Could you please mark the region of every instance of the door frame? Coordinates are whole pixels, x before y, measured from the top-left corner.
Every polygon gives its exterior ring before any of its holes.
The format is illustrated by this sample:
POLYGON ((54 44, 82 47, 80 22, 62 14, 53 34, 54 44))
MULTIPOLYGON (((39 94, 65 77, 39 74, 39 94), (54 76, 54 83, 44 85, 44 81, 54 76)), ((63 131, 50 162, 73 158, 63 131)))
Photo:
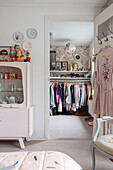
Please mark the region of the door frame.
POLYGON ((49 29, 50 22, 54 21, 58 22, 57 21, 67 22, 80 21, 88 22, 86 21, 94 22, 94 16, 45 16, 44 22, 45 26, 44 24, 45 30, 45 36, 44 43, 45 41, 44 47, 45 45, 44 52, 44 136, 47 140, 48 139, 50 130, 50 117, 49 112, 50 112, 49 95, 49 85, 50 81, 49 76, 49 70, 50 56, 50 52, 49 54, 50 48, 50 40, 49 33, 50 27, 49 29))

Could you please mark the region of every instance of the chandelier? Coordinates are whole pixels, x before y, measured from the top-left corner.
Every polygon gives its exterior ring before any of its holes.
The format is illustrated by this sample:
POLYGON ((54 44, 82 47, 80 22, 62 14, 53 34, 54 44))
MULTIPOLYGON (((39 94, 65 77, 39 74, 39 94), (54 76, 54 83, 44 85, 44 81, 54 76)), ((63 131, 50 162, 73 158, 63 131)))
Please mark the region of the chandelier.
POLYGON ((75 45, 68 43, 67 43, 64 49, 67 55, 72 56, 73 53, 76 49, 75 45))

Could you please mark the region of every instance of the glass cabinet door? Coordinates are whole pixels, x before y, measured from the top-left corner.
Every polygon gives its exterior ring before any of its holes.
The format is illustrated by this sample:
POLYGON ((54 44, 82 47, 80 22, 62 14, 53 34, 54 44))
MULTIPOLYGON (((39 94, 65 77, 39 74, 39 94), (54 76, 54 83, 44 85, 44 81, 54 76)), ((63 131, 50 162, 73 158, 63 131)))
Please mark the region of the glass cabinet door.
POLYGON ((22 104, 24 100, 23 90, 22 75, 21 69, 15 67, 5 66, 0 66, 0 104, 22 104))

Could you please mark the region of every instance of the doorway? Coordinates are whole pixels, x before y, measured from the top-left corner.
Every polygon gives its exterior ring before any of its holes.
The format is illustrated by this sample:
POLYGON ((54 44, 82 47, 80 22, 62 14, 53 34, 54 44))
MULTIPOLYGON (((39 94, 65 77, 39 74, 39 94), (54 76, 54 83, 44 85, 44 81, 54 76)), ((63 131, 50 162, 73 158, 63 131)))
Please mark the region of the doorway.
MULTIPOLYGON (((65 129, 65 131, 67 131, 65 128, 68 124, 69 128, 71 126, 69 124, 77 125, 78 126, 71 128, 74 130, 74 129, 78 129, 77 127, 79 127, 79 132, 81 133, 82 132, 85 133, 82 131, 80 132, 80 125, 83 128, 87 129, 87 127, 85 127, 85 123, 88 123, 84 121, 86 117, 80 117, 73 114, 73 113, 69 115, 66 117, 65 113, 60 115, 61 114, 54 116, 53 115, 50 117, 50 98, 49 94, 50 94, 49 88, 50 90, 50 80, 51 82, 50 73, 50 49, 52 52, 52 50, 54 51, 50 45, 50 38, 49 36, 50 32, 52 33, 50 26, 51 23, 55 23, 57 20, 57 25, 59 21, 64 24, 66 23, 64 22, 68 22, 70 26, 70 24, 80 22, 81 24, 87 22, 88 24, 88 22, 93 24, 91 17, 90 17, 86 19, 83 17, 78 18, 74 17, 77 19, 72 19, 71 16, 69 20, 65 19, 57 19, 54 18, 54 19, 50 17, 49 19, 47 16, 46 21, 46 34, 47 32, 46 41, 46 52, 47 52, 45 56, 46 56, 45 61, 46 66, 45 71, 46 69, 45 74, 46 75, 45 78, 46 78, 45 87, 47 87, 48 91, 46 89, 45 98, 45 132, 45 136, 51 138, 81 138, 78 134, 78 136, 74 133, 73 134, 71 137, 70 134, 66 137, 67 134, 59 136, 56 135, 56 137, 52 134, 51 133, 51 126, 55 125, 55 121, 54 123, 55 120, 57 125, 59 122, 59 126, 60 126, 61 124, 62 130, 65 129), (62 122, 64 122, 64 126, 62 127, 62 122), (47 113, 47 110, 49 110, 49 113, 47 113), (51 124, 53 121, 53 125, 51 124), (51 120, 54 119, 54 121, 51 120), (48 58, 48 62, 47 60, 48 58), (48 70, 47 68, 48 66, 48 70), (67 121, 66 119, 67 117, 67 121)), ((77 46, 83 46, 83 44, 78 44, 76 43, 76 47, 78 48, 77 46)), ((78 58, 80 53, 76 52, 74 56, 74 57, 78 55, 78 58)), ((82 138, 89 138, 86 134, 86 136, 82 135, 82 138)), ((64 43, 66 44, 67 37, 66 39, 65 37, 64 43)), ((61 36, 60 42, 62 43, 62 38, 61 36)), ((65 59, 60 59, 59 61, 63 61, 65 59)), ((88 49, 90 54, 91 49, 88 49)), ((82 61, 83 62, 85 62, 84 58, 82 61)), ((60 133, 61 131, 60 127, 59 128, 60 133)), ((91 131, 90 129, 90 133, 91 135, 91 131)), ((85 51, 87 51, 86 48, 85 51)), ((63 64, 66 65, 66 64, 67 63, 63 64)), ((91 64, 90 62, 89 66, 91 64)), ((69 129, 67 130, 71 131, 69 129)), ((69 65, 68 68, 69 70, 69 65)), ((57 60, 58 62, 58 58, 57 60)), ((90 55, 91 57, 91 54, 90 55)), ((80 56, 81 58, 81 55, 80 56)), ((77 64, 77 61, 76 62, 77 64)), ((59 135, 59 132, 58 133, 59 135)))

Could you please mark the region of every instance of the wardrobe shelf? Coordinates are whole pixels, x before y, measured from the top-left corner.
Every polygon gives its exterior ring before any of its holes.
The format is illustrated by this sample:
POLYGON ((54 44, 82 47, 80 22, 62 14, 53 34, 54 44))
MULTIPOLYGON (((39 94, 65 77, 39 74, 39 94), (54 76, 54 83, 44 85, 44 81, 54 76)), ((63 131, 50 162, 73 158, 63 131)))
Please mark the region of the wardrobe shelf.
POLYGON ((88 73, 92 72, 87 70, 85 71, 50 71, 50 73, 55 73, 64 74, 73 73, 77 74, 84 73, 88 73))
POLYGON ((2 92, 12 92, 10 93, 14 92, 12 93, 17 92, 24 92, 22 91, 10 91, 2 90, 1 92, 0 90, 0 94, 2 92))
POLYGON ((23 80, 21 79, 0 79, 0 81, 3 80, 23 80))

